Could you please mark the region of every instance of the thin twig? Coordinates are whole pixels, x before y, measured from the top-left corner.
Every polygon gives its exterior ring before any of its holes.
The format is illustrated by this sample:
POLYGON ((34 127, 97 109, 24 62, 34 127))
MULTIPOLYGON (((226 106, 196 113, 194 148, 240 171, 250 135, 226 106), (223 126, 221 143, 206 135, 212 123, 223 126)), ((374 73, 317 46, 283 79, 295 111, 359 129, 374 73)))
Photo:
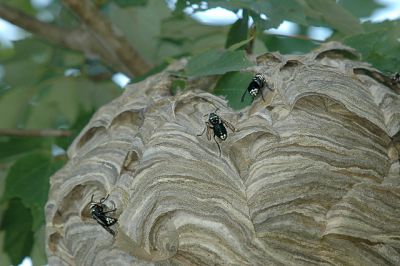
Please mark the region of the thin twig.
POLYGON ((325 42, 323 40, 319 40, 313 39, 306 35, 288 35, 273 33, 266 31, 265 34, 268 35, 279 37, 283 37, 287 38, 298 39, 310 41, 321 43, 325 42))
POLYGON ((0 136, 19 137, 67 137, 72 135, 72 131, 66 130, 45 129, 39 130, 18 129, 0 129, 0 136))

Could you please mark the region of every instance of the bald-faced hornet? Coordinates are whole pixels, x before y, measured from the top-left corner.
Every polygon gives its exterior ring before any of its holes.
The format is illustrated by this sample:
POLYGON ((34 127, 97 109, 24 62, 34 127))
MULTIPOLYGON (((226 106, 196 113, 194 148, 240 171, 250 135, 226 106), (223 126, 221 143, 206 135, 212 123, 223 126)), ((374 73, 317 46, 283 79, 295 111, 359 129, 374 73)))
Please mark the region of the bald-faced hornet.
POLYGON ((104 203, 107 199, 109 196, 108 194, 105 198, 101 198, 99 202, 97 202, 93 201, 93 196, 95 195, 92 195, 90 204, 89 205, 91 214, 93 219, 94 219, 106 230, 115 237, 115 231, 110 228, 110 226, 114 225, 119 220, 105 214, 110 213, 116 211, 116 208, 106 211, 108 208, 104 203))
POLYGON ((254 101, 255 97, 260 93, 263 100, 264 101, 265 101, 262 90, 264 87, 270 88, 267 83, 263 75, 259 73, 252 78, 252 80, 243 94, 241 100, 242 103, 246 94, 246 92, 250 92, 249 93, 252 97, 252 101, 254 101))
POLYGON ((220 146, 215 137, 219 137, 218 138, 223 141, 226 140, 227 136, 227 131, 225 126, 227 126, 234 133, 235 129, 233 125, 226 121, 222 119, 215 113, 210 113, 207 122, 205 122, 206 125, 204 129, 201 134, 196 135, 198 136, 202 136, 207 129, 207 138, 210 142, 211 138, 211 131, 213 131, 213 137, 218 147, 219 151, 219 156, 221 156, 221 151, 220 146))
POLYGON ((391 79, 392 83, 399 84, 400 82, 400 73, 398 72, 395 73, 391 75, 391 79))

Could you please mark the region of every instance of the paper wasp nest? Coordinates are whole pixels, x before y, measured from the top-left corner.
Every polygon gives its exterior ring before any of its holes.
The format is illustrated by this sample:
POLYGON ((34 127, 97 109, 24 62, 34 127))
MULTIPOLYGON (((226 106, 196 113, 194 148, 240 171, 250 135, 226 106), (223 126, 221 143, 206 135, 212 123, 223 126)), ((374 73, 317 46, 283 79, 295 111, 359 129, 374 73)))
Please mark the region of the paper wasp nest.
POLYGON ((274 52, 257 57, 257 66, 242 71, 263 74, 273 91, 264 90, 265 103, 259 96, 249 108, 236 112, 228 108, 225 100, 198 89, 171 95, 171 83, 174 78, 168 70, 128 87, 121 97, 99 109, 68 150, 69 162, 51 178, 51 187, 46 210, 47 232, 47 252, 50 265, 320 265, 400 265, 400 179, 398 158, 400 121, 400 97, 396 85, 388 86, 387 79, 366 64, 348 58, 356 57, 355 51, 336 43, 331 43, 305 56, 285 56, 274 52), (229 132, 227 140, 221 143, 221 157, 214 141, 196 135, 204 129, 207 114, 217 108, 219 115, 235 126, 236 133, 229 132), (88 205, 93 194, 96 200, 109 194, 106 204, 118 208, 113 217, 118 218, 115 238, 90 217, 88 205))

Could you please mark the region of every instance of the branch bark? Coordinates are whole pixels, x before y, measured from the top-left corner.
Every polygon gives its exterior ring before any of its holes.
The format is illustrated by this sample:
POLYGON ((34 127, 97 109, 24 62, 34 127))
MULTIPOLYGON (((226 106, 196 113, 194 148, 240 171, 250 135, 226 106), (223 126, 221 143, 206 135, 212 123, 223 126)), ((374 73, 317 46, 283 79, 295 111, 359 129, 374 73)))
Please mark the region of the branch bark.
POLYGON ((68 30, 65 30, 40 21, 26 14, 15 8, 8 6, 5 4, 0 4, 0 17, 12 23, 49 41, 59 44, 65 43, 65 37, 69 34, 68 30))
POLYGON ((128 42, 122 34, 117 34, 112 25, 89 1, 65 1, 65 4, 71 8, 78 16, 78 17, 84 24, 74 29, 67 29, 58 27, 41 21, 5 4, 0 4, 0 17, 32 33, 49 42, 82 52, 89 57, 97 56, 116 70, 124 73, 131 77, 146 73, 151 67, 128 42))
POLYGON ((150 68, 149 64, 140 56, 138 52, 134 50, 123 35, 116 30, 113 26, 99 11, 93 4, 91 1, 85 0, 64 0, 65 5, 75 12, 79 17, 80 20, 87 25, 99 42, 109 54, 109 56, 117 58, 129 69, 137 73, 143 74, 149 70, 150 68))

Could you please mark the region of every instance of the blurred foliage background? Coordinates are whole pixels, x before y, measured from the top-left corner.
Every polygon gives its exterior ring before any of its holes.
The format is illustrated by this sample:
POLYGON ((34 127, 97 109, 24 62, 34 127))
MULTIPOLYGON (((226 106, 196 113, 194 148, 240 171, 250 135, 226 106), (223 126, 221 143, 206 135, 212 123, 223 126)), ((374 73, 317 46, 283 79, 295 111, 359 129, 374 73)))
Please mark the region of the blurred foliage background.
POLYGON ((282 53, 305 53, 326 41, 335 40, 349 45, 358 50, 364 60, 386 73, 399 71, 400 37, 399 20, 372 22, 367 18, 385 5, 373 0, 239 0, 221 1, 179 0, 175 1, 153 0, 51 0, 45 1, 13 0, 0 0, 0 17, 26 29, 18 40, 0 46, 0 252, 0 265, 18 264, 27 256, 31 257, 34 265, 47 264, 44 249, 44 205, 47 199, 50 176, 65 163, 67 157, 65 152, 71 142, 98 108, 122 93, 120 77, 122 73, 134 83, 151 74, 161 71, 173 61, 183 57, 189 57, 188 66, 178 76, 175 89, 185 90, 186 80, 216 74, 218 79, 211 91, 217 94, 226 96, 232 108, 239 109, 251 103, 249 95, 242 104, 240 98, 252 77, 252 73, 240 72, 242 68, 253 64, 247 56, 276 50, 282 53), (233 21, 221 18, 219 25, 202 23, 202 13, 218 7, 231 11, 234 17, 233 21), (285 23, 290 23, 293 30, 289 35, 270 30, 285 23), (311 32, 322 28, 330 36, 317 39, 311 32), (108 53, 97 47, 96 42, 107 48, 119 48, 108 53), (117 30, 117 34, 110 33, 105 25, 117 30), (83 14, 95 14, 90 18, 84 18, 83 14), (90 38, 85 39, 89 31, 90 38))

